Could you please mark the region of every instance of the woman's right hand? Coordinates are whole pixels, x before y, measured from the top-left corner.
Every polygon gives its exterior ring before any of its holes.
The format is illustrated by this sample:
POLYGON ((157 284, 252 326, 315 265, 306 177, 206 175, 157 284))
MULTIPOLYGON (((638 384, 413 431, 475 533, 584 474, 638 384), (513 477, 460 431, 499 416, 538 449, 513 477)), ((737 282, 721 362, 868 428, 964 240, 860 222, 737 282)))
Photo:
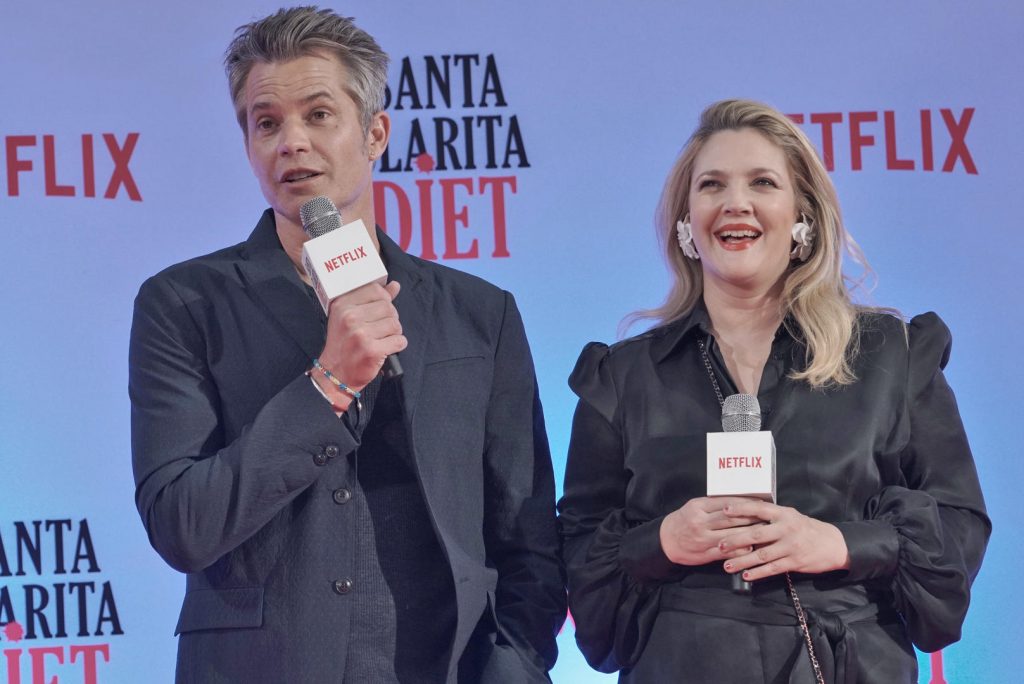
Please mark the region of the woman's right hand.
POLYGON ((724 553, 719 548, 719 542, 740 528, 765 522, 758 517, 728 517, 721 511, 726 505, 757 500, 745 497, 699 497, 691 500, 665 517, 660 528, 661 545, 667 557, 675 564, 695 566, 740 556, 752 552, 752 547, 737 548, 724 553))

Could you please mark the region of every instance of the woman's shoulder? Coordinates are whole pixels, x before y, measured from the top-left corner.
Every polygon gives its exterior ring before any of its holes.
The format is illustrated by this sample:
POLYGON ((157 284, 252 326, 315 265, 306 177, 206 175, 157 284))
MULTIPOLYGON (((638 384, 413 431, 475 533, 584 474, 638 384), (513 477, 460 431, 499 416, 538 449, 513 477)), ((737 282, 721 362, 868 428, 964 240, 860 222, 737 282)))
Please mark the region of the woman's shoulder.
POLYGON ((593 372, 608 364, 617 366, 630 364, 638 359, 649 359, 651 354, 651 346, 657 343, 667 336, 678 332, 678 321, 656 326, 644 332, 617 341, 610 344, 597 341, 593 341, 586 344, 581 352, 576 366, 577 370, 593 372))
POLYGON ((671 324, 657 326, 649 330, 613 343, 591 342, 584 347, 569 378, 569 387, 581 398, 608 412, 616 401, 618 390, 626 383, 626 378, 634 374, 643 367, 653 367, 654 353, 651 348, 675 330, 671 324))
POLYGON ((880 332, 905 331, 907 335, 924 336, 945 336, 950 334, 947 326, 940 316, 932 310, 912 317, 908 320, 902 313, 895 309, 887 308, 864 308, 858 311, 857 321, 858 329, 861 334, 868 334, 880 332))
POLYGON ((950 330, 938 314, 931 311, 914 316, 907 321, 898 311, 890 309, 865 309, 859 312, 857 322, 857 330, 860 352, 868 353, 887 349, 902 356, 908 355, 912 358, 926 358, 943 368, 948 360, 952 340, 950 330))

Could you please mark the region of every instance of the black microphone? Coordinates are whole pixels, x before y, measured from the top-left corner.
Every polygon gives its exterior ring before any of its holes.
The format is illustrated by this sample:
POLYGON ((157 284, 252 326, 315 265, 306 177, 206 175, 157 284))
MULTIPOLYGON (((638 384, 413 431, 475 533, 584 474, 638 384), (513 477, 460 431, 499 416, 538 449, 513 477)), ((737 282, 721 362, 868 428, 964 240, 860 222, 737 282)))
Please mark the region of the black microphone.
MULTIPOLYGON (((386 271, 361 220, 348 224, 342 232, 342 218, 337 208, 328 197, 318 196, 304 203, 300 208, 300 217, 303 229, 310 238, 303 246, 303 265, 326 313, 331 299, 372 282, 383 282, 386 271)), ((387 356, 381 370, 384 379, 398 378, 404 373, 396 353, 387 356)))
MULTIPOLYGON (((758 400, 755 396, 748 394, 734 394, 725 398, 722 408, 722 423, 724 432, 758 432, 761 427, 761 414, 758 400)), ((740 594, 752 594, 752 584, 742 578, 742 573, 731 574, 732 586, 732 592, 740 594)))

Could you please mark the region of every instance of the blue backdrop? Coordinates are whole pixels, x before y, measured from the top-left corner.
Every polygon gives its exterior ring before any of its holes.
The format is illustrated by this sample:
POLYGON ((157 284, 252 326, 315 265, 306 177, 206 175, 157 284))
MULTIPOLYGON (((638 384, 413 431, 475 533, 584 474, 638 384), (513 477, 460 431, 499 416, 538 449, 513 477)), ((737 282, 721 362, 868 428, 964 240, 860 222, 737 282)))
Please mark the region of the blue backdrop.
MULTIPOLYGON (((438 2, 352 2, 337 9, 353 16, 391 53, 392 150, 378 169, 378 217, 410 250, 484 277, 516 293, 532 341, 558 479, 562 473, 574 400, 564 381, 587 340, 613 340, 622 315, 660 302, 669 282, 656 245, 651 217, 666 174, 705 104, 726 97, 760 98, 795 116, 831 163, 848 225, 880 276, 872 301, 913 314, 934 308, 955 333, 948 378, 957 392, 995 527, 962 640, 942 655, 948 682, 1019 682, 1018 646, 1024 602, 1018 590, 1021 463, 1009 441, 1022 415, 1012 400, 1024 381, 1017 353, 1024 331, 1016 272, 1024 242, 1019 224, 1024 6, 1017 2, 858 3, 832 7, 801 0, 782 4, 576 1, 438 2)), ((4 241, 0 274, 0 359, 0 683, 26 681, 42 672, 63 682, 172 681, 175 645, 172 633, 185 583, 150 548, 134 507, 129 453, 126 354, 132 300, 142 279, 172 263, 239 241, 251 230, 265 203, 247 165, 219 60, 235 27, 277 8, 266 0, 137 4, 101 0, 57 9, 46 3, 8 2, 0 13, 0 227, 4 241)), ((584 664, 565 626, 555 682, 603 681, 584 664)), ((923 656, 921 681, 941 681, 923 656)))

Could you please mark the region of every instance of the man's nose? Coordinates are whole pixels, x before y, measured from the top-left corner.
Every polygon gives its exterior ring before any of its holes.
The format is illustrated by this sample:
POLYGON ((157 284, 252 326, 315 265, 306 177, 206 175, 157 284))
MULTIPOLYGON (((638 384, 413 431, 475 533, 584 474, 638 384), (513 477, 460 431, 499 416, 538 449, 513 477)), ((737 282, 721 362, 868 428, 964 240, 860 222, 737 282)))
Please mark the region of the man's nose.
POLYGON ((302 122, 294 121, 287 121, 282 124, 280 131, 280 137, 278 147, 279 154, 283 156, 293 156, 301 152, 308 152, 310 148, 309 138, 305 127, 302 122))

